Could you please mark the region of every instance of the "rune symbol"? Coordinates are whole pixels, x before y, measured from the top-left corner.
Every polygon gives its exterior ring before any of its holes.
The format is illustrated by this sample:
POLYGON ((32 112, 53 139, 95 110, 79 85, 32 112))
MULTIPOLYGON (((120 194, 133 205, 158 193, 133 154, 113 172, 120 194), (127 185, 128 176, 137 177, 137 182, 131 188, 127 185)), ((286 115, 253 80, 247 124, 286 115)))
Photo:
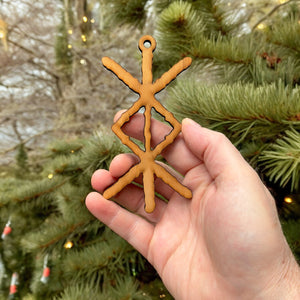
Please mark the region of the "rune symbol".
POLYGON ((140 162, 135 165, 116 182, 104 191, 103 197, 109 199, 113 197, 142 173, 143 175, 143 183, 145 199, 145 211, 151 213, 155 207, 155 190, 154 183, 155 175, 160 178, 182 196, 186 198, 191 198, 192 194, 190 190, 179 182, 176 178, 167 171, 162 166, 155 162, 155 158, 160 154, 165 147, 172 143, 181 130, 181 125, 175 118, 172 113, 165 109, 161 103, 155 99, 154 95, 163 89, 181 72, 185 69, 189 67, 192 61, 188 56, 182 59, 153 83, 152 66, 153 55, 156 45, 155 39, 149 35, 145 35, 139 41, 139 48, 142 53, 142 83, 141 83, 112 59, 108 57, 103 57, 102 62, 105 67, 110 70, 131 89, 140 95, 139 99, 126 111, 122 115, 112 126, 113 132, 119 137, 123 144, 127 145, 139 158, 140 162), (144 116, 145 122, 144 126, 145 152, 136 144, 122 131, 121 127, 130 120, 130 117, 139 111, 141 107, 144 107, 144 116), (164 140, 158 144, 152 149, 151 144, 151 113, 152 107, 165 118, 165 119, 173 128, 171 132, 165 136, 164 140))

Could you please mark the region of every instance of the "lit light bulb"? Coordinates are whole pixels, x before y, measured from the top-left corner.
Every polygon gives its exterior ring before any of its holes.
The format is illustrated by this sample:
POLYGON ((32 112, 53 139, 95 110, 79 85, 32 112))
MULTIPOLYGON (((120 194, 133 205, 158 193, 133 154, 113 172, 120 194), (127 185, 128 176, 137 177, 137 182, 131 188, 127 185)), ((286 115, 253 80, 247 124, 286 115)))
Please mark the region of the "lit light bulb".
POLYGON ((83 21, 84 22, 86 23, 88 20, 89 19, 85 16, 84 15, 82 19, 83 21))
POLYGON ((262 23, 261 23, 256 27, 260 30, 262 30, 266 28, 266 25, 262 23))
POLYGON ((73 33, 72 29, 69 29, 68 31, 68 35, 69 33, 70 35, 73 33))
POLYGON ((82 41, 85 42, 87 41, 85 40, 87 40, 85 35, 81 35, 82 41))
POLYGON ((49 174, 48 175, 48 179, 52 179, 54 175, 51 173, 49 174))
POLYGON ((284 202, 289 203, 289 204, 293 202, 293 199, 291 197, 287 196, 284 198, 284 202))
POLYGON ((68 49, 72 49, 72 45, 70 44, 68 44, 68 49))
POLYGON ((67 249, 71 249, 73 246, 73 242, 69 241, 68 241, 64 244, 64 248, 67 249))

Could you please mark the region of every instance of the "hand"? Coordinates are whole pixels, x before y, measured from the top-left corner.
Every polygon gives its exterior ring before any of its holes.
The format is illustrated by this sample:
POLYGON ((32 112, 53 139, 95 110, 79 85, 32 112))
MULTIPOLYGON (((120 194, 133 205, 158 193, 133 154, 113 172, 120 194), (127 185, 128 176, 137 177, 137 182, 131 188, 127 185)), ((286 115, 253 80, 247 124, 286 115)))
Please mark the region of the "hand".
MULTIPOLYGON (((95 216, 135 247, 155 267, 169 291, 177 299, 197 300, 202 299, 295 299, 300 296, 299 286, 297 282, 300 278, 298 266, 284 238, 278 217, 274 200, 255 172, 225 136, 219 133, 203 128, 189 118, 182 121, 182 132, 172 144, 168 146, 162 154, 168 162, 177 172, 168 166, 168 170, 193 192, 193 199, 186 199, 180 196, 161 180, 157 178, 155 182, 156 190, 170 201, 167 203, 157 198, 155 211, 148 215, 144 210, 144 191, 131 183, 115 197, 115 202, 103 198, 101 193, 127 171, 130 167, 138 162, 138 158, 131 154, 122 154, 114 158, 108 170, 97 170, 92 177, 92 186, 100 193, 94 192, 87 196, 86 205, 95 216)), ((131 137, 143 140, 143 115, 136 114, 122 129, 131 137)), ((170 127, 152 119, 152 135, 153 144, 157 144, 170 131, 170 127)), ((137 182, 142 182, 142 178, 137 178, 137 182)))

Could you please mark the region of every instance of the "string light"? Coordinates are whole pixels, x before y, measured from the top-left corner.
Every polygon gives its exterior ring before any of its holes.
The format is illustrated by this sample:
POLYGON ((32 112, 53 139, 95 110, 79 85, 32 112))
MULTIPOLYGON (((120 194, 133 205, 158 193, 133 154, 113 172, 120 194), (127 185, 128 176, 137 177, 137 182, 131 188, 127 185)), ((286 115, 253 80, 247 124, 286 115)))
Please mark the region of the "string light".
POLYGON ((95 19, 92 18, 90 21, 91 23, 95 23, 95 19))
POLYGON ((262 23, 261 23, 256 27, 260 30, 262 30, 266 28, 266 25, 262 23))
POLYGON ((293 199, 291 197, 287 196, 284 198, 284 202, 288 203, 289 204, 293 202, 293 199))
POLYGON ((73 246, 74 245, 72 241, 68 241, 64 244, 64 248, 67 249, 71 249, 73 246))
POLYGON ((80 59, 80 64, 85 65, 86 64, 86 60, 84 59, 80 59))
POLYGON ((47 177, 49 177, 47 178, 51 180, 52 179, 54 175, 51 173, 50 174, 49 173, 47 177))
POLYGON ((68 31, 68 35, 69 33, 71 35, 73 32, 72 28, 71 30, 70 28, 68 31))
POLYGON ((84 42, 88 41, 87 40, 85 35, 81 35, 82 41, 84 42))
POLYGON ((2 41, 2 43, 6 52, 8 50, 7 37, 7 25, 1 18, 0 21, 0 38, 2 41))
POLYGON ((84 22, 86 23, 88 20, 89 19, 85 16, 84 15, 82 19, 83 21, 84 22))
POLYGON ((70 44, 68 44, 68 49, 72 49, 72 45, 70 44))

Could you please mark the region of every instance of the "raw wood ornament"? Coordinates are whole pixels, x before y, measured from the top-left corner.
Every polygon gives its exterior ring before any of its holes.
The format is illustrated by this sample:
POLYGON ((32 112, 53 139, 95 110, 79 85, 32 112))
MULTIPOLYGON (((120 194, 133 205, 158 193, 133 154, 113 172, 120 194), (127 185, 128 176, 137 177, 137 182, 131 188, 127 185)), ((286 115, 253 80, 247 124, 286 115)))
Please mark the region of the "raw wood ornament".
POLYGON ((154 183, 155 175, 160 178, 182 196, 186 198, 192 198, 192 193, 188 188, 180 183, 177 179, 154 160, 162 151, 166 147, 172 143, 181 130, 181 125, 175 118, 172 113, 165 109, 161 103, 155 98, 155 94, 162 90, 168 84, 181 72, 190 66, 192 59, 188 57, 182 59, 153 83, 152 66, 153 52, 156 46, 156 41, 151 35, 145 35, 139 41, 139 48, 142 53, 142 83, 141 83, 112 59, 108 57, 103 57, 102 62, 105 67, 110 70, 131 89, 140 95, 139 99, 126 111, 121 116, 112 126, 113 132, 119 137, 123 144, 127 145, 139 158, 140 162, 135 165, 116 182, 104 191, 103 197, 109 199, 113 197, 142 173, 145 199, 145 211, 149 213, 153 212, 155 205, 155 188, 154 183), (121 127, 130 120, 130 117, 139 111, 141 107, 144 107, 144 133, 145 149, 144 151, 136 144, 122 131, 121 127), (164 140, 158 144, 153 148, 151 148, 151 111, 153 107, 173 128, 169 134, 165 136, 164 140))

